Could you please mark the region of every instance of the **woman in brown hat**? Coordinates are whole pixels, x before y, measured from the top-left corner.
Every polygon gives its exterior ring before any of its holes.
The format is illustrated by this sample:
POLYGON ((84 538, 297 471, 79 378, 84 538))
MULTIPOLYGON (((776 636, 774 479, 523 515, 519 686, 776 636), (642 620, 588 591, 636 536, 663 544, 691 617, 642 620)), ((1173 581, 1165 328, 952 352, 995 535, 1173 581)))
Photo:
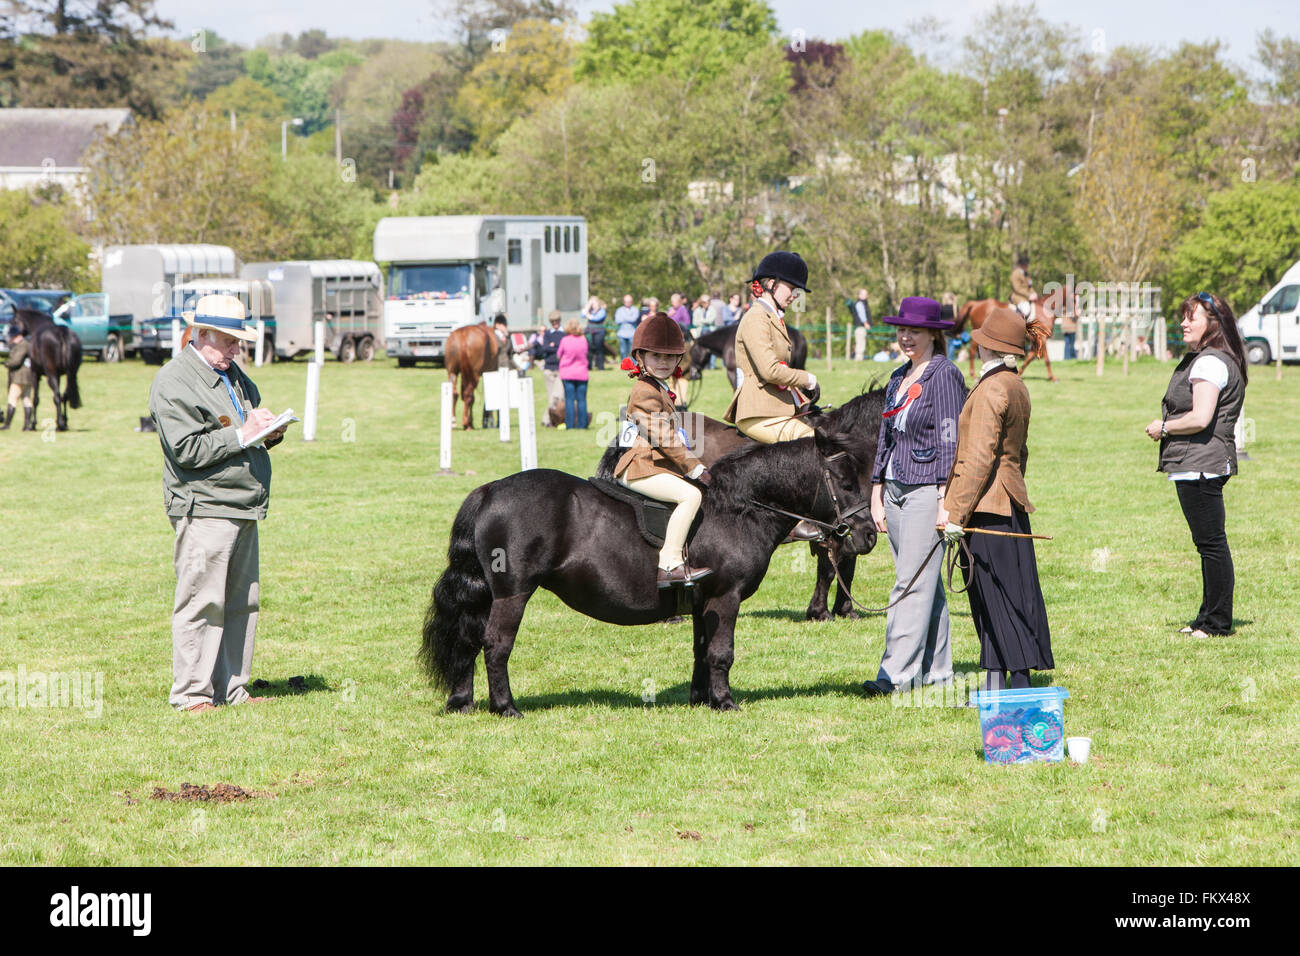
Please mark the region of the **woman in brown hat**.
POLYGON ((660 588, 692 582, 713 572, 710 568, 690 568, 685 561, 686 536, 702 502, 702 493, 687 477, 707 486, 711 478, 705 466, 687 448, 675 406, 676 397, 666 385, 687 349, 681 329, 668 315, 658 311, 642 321, 635 331, 631 358, 625 359, 621 367, 637 379, 627 403, 627 418, 637 425, 637 437, 615 466, 615 477, 625 486, 648 497, 676 505, 669 520, 659 556, 657 582, 660 588))
MULTIPOLYGON (((1030 399, 1022 378, 1015 373, 1015 357, 1025 355, 1026 338, 1043 334, 1037 325, 1027 327, 1024 318, 1010 308, 997 308, 971 336, 983 363, 979 379, 965 402, 958 423, 958 443, 954 462, 948 477, 944 505, 949 517, 944 532, 950 542, 975 529, 1030 534, 1029 512, 1034 511, 1025 486, 1030 399)), ((971 613, 981 644, 980 666, 985 670, 985 690, 1004 689, 1008 672, 1012 689, 1030 687, 1029 671, 1053 668, 1049 627, 1031 539, 975 533, 969 539, 970 560, 962 563, 971 613)))

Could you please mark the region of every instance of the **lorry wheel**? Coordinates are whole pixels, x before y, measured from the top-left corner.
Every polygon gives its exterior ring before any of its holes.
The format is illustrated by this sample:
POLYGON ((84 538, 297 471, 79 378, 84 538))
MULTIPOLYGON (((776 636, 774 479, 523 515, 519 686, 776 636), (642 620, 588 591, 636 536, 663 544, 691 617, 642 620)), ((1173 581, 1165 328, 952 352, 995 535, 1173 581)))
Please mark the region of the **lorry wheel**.
POLYGON ((398 367, 405 368, 410 368, 415 366, 415 359, 412 357, 398 357, 397 360, 398 367))
POLYGON ((356 340, 351 337, 346 337, 341 341, 338 351, 338 360, 344 363, 351 363, 356 360, 357 354, 356 340))
POLYGON ((357 346, 357 358, 362 361, 372 361, 375 351, 373 337, 367 335, 360 340, 357 346))
POLYGON ((103 361, 110 363, 120 362, 122 359, 122 351, 120 337, 115 334, 110 334, 107 338, 105 346, 101 354, 103 361))
POLYGON ((1263 365, 1268 363, 1271 359, 1271 351, 1267 342, 1262 340, 1249 340, 1246 344, 1246 351, 1248 363, 1254 365, 1263 365))

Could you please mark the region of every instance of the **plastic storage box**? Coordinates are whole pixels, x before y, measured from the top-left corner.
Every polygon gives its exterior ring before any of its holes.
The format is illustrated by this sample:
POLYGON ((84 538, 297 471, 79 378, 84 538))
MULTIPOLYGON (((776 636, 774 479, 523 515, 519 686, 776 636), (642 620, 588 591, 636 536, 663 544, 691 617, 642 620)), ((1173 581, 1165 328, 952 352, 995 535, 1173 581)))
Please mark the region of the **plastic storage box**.
POLYGON ((970 698, 978 709, 982 745, 987 762, 1001 764, 1037 762, 1060 762, 1064 756, 1063 700, 1069 696, 1066 689, 1059 687, 974 691, 970 698))

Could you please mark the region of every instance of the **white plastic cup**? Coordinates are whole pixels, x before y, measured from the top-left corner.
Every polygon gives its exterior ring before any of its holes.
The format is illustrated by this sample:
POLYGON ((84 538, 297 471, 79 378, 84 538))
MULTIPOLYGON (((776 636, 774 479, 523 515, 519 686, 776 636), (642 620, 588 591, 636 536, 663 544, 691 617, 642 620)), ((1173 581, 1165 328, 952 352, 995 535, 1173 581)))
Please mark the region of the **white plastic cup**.
POLYGON ((1079 764, 1086 763, 1089 759, 1091 743, 1091 739, 1087 737, 1069 737, 1066 741, 1068 755, 1072 762, 1079 764))

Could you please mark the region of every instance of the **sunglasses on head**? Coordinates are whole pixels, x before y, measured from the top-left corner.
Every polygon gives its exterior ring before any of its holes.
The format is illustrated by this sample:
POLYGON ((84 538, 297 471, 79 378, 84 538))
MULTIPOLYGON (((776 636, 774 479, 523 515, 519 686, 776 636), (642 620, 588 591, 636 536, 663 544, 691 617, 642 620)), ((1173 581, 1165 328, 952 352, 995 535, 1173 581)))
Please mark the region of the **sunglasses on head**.
POLYGON ((1197 300, 1205 304, 1212 312, 1216 318, 1220 317, 1212 295, 1207 292, 1199 292, 1194 296, 1197 300))

